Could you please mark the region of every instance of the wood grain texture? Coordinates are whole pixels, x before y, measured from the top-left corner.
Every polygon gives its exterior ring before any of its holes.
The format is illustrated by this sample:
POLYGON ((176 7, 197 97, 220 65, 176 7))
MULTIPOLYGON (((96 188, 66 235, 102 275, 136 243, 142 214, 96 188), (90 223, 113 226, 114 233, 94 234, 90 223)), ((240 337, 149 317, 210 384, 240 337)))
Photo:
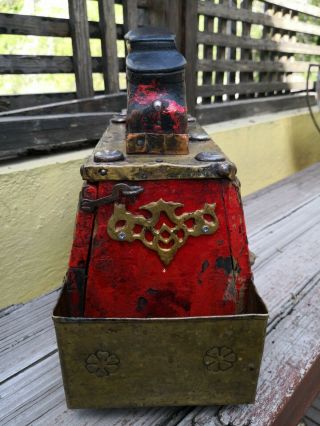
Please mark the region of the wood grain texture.
MULTIPOLYGON (((56 18, 18 14, 0 13, 0 34, 32 35, 42 36, 65 37, 71 37, 71 33, 68 19, 60 18, 56 18)), ((100 38, 101 34, 98 22, 88 21, 89 29, 90 38, 100 38)), ((117 31, 117 37, 123 37, 123 27, 120 23, 116 25, 117 31)))
MULTIPOLYGON (((303 93, 298 93, 285 96, 264 97, 259 99, 251 99, 234 102, 226 102, 219 104, 198 105, 196 108, 196 115, 201 124, 209 124, 258 115, 266 113, 270 113, 284 111, 288 111, 297 108, 304 108, 307 106, 306 99, 306 95, 303 93)), ((314 95, 309 97, 311 105, 316 105, 316 101, 314 95)))
POLYGON ((302 3, 302 2, 295 0, 290 0, 290 2, 289 2, 285 0, 263 0, 267 3, 272 5, 279 6, 285 8, 311 16, 316 17, 320 17, 320 7, 314 5, 302 3))
POLYGON ((194 114, 195 109, 196 97, 197 73, 197 59, 198 55, 197 50, 197 41, 195 36, 194 38, 194 34, 190 29, 194 28, 198 28, 198 16, 197 14, 198 2, 191 0, 186 0, 186 4, 184 8, 184 25, 183 48, 183 52, 185 57, 187 61, 186 70, 186 94, 187 100, 188 110, 190 114, 194 114))
POLYGON ((289 90, 296 91, 303 91, 305 88, 305 82, 287 82, 276 81, 267 83, 262 82, 236 83, 213 85, 215 86, 205 84, 197 87, 197 94, 200 96, 210 95, 208 94, 221 96, 224 94, 232 95, 237 94, 264 93, 270 90, 279 91, 289 90))
POLYGON ((137 0, 123 0, 123 8, 124 30, 124 34, 131 30, 135 29, 138 25, 138 15, 137 0))
POLYGON ((0 158, 5 159, 11 158, 31 152, 40 151, 44 152, 57 147, 79 146, 79 144, 87 144, 90 142, 96 142, 101 137, 114 113, 102 112, 97 113, 52 114, 52 115, 5 117, 0 118, 0 124, 2 131, 0 135, 0 158))
MULTIPOLYGON (((218 61, 222 61, 226 59, 226 50, 225 46, 217 45, 216 50, 216 58, 218 61)), ((219 18, 218 21, 218 33, 223 34, 223 35, 227 33, 227 22, 224 18, 219 18)), ((224 81, 224 77, 225 73, 220 71, 215 73, 215 84, 221 85, 224 81)), ((215 103, 219 103, 222 102, 222 96, 215 96, 214 101, 215 103)), ((223 5, 228 5, 228 0, 219 0, 219 3, 223 5)))
POLYGON ((247 23, 266 26, 291 31, 304 33, 314 35, 320 35, 320 27, 317 25, 311 24, 304 22, 276 16, 270 16, 267 14, 257 12, 253 12, 244 8, 228 7, 210 2, 211 1, 199 2, 199 13, 202 13, 207 16, 213 16, 226 19, 237 20, 247 23))
MULTIPOLYGON (((245 70, 245 72, 241 72, 241 69, 237 69, 240 71, 240 82, 242 83, 251 82, 254 80, 252 72, 246 72, 249 71, 253 71, 251 70, 245 70)), ((252 51, 246 49, 242 49, 241 52, 241 60, 251 62, 252 60, 252 51)), ((243 22, 242 25, 242 36, 250 36, 251 28, 251 23, 243 22)), ((252 0, 243 0, 241 4, 241 7, 249 11, 251 11, 252 7, 252 0)), ((240 95, 240 99, 242 98, 253 97, 253 95, 248 94, 250 95, 240 95)))
MULTIPOLYGON (((203 74, 202 81, 203 79, 203 84, 209 85, 213 85, 213 80, 212 67, 208 69, 203 74)), ((214 61, 213 60, 213 46, 207 45, 205 45, 203 55, 209 63, 216 62, 214 61)), ((204 19, 204 27, 206 31, 213 31, 214 18, 205 16, 204 19)), ((211 102, 211 96, 207 97, 203 97, 202 100, 202 104, 210 104, 211 102)))
POLYGON ((103 70, 105 89, 105 93, 114 93, 119 91, 119 78, 118 76, 119 68, 118 61, 114 59, 117 58, 117 36, 115 20, 114 0, 102 0, 98 2, 99 6, 99 10, 101 38, 103 65, 103 70))
MULTIPOLYGON (((0 74, 44 74, 67 73, 72 73, 75 71, 72 57, 70 56, 33 55, 0 55, 0 74)), ((100 57, 92 57, 91 60, 92 72, 103 72, 103 59, 100 57)), ((118 70, 122 72, 125 71, 125 63, 124 58, 118 58, 118 61, 113 61, 118 70)), ((116 75, 118 79, 118 74, 116 74, 116 75)))
MULTIPOLYGON (((254 71, 265 72, 306 72, 308 69, 309 62, 299 61, 292 62, 282 61, 277 62, 271 61, 256 61, 241 59, 243 60, 216 60, 200 59, 198 63, 198 70, 205 71, 239 71, 245 73, 254 71)), ((246 52, 245 48, 242 52, 246 52)))
POLYGON ((212 407, 109 410, 67 410, 64 400, 59 364, 50 316, 57 293, 52 293, 25 305, 9 308, 1 312, 0 325, 1 334, 0 347, 0 423, 6 425, 27 424, 40 425, 55 424, 80 426, 88 424, 118 426, 122 425, 205 426, 242 426, 247 424, 264 426, 271 423, 289 426, 296 426, 299 414, 314 393, 319 382, 308 388, 310 372, 316 380, 319 370, 316 363, 320 353, 319 333, 320 268, 317 260, 320 254, 320 248, 317 240, 320 230, 319 210, 320 206, 319 182, 320 174, 319 163, 312 167, 244 199, 244 206, 251 248, 258 256, 255 268, 255 280, 260 292, 267 301, 270 311, 270 320, 259 384, 256 404, 231 407, 212 407), (290 406, 290 401, 295 402, 295 407, 290 406))
POLYGON ((94 92, 93 85, 91 59, 89 40, 89 29, 87 15, 86 0, 70 0, 68 1, 70 19, 69 19, 73 50, 73 55, 75 74, 76 78, 77 96, 81 98, 93 96, 94 92))
POLYGON ((127 106, 127 97, 125 93, 121 92, 116 94, 94 96, 90 98, 76 99, 63 102, 58 102, 46 104, 25 108, 16 109, 3 112, 0 112, 0 117, 21 115, 25 116, 34 115, 47 114, 87 112, 119 112, 127 106))
POLYGON ((262 50, 290 53, 298 53, 316 55, 320 55, 320 46, 310 44, 286 42, 284 41, 277 41, 265 39, 255 39, 244 36, 240 37, 233 35, 228 35, 217 33, 199 32, 197 38, 198 43, 210 44, 228 47, 262 50))

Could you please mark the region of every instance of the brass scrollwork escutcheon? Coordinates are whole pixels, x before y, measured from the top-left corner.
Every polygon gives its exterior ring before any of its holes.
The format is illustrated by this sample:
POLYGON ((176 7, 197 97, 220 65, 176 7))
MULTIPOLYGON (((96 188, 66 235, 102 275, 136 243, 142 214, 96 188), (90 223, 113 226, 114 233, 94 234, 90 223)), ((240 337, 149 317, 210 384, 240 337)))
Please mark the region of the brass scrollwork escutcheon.
POLYGON ((183 207, 183 204, 175 202, 168 202, 161 199, 160 200, 141 206, 139 210, 146 210, 151 213, 151 217, 147 218, 142 215, 136 215, 126 210, 126 206, 115 202, 114 211, 108 223, 107 231, 109 236, 114 240, 130 242, 135 240, 139 240, 148 248, 157 252, 162 262, 167 265, 171 262, 178 249, 184 245, 190 236, 195 237, 202 235, 211 235, 218 229, 219 223, 215 213, 215 204, 210 204, 206 203, 202 209, 178 215, 175 212, 178 207, 183 207), (159 224, 161 212, 164 212, 174 226, 170 226, 165 223, 159 224))

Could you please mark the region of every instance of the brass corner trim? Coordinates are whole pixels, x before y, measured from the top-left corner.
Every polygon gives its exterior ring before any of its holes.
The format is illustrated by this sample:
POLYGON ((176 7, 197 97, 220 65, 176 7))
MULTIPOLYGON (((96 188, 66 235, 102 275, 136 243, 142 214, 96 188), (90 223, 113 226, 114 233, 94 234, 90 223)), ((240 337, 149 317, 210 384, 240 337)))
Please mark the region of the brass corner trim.
POLYGON ((145 133, 128 133, 126 136, 126 150, 127 154, 147 154, 158 155, 162 154, 173 155, 187 155, 189 152, 188 144, 189 140, 189 136, 186 134, 167 134, 145 133))

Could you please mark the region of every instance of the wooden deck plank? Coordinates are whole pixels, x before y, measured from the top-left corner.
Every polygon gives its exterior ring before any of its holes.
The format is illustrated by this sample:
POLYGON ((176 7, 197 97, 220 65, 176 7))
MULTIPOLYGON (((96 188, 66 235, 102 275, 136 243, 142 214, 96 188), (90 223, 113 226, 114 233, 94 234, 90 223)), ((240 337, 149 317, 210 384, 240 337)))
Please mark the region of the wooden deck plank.
POLYGON ((191 425, 238 424, 236 418, 253 419, 252 425, 258 425, 256 418, 266 401, 271 404, 270 413, 275 414, 283 402, 271 386, 270 378, 290 394, 290 386, 294 386, 307 372, 318 349, 319 321, 318 312, 315 308, 319 302, 320 269, 317 265, 320 253, 320 246, 317 241, 320 230, 319 170, 316 165, 273 186, 245 199, 245 207, 251 247, 258 255, 255 267, 255 280, 270 309, 271 320, 259 386, 257 404, 250 406, 240 406, 220 409, 216 407, 204 408, 164 408, 125 410, 67 410, 65 403, 51 317, 52 308, 57 296, 55 292, 24 305, 2 311, 0 317, 0 424, 46 424, 91 425, 99 424, 122 425, 191 425), (302 340, 304 344, 314 348, 302 359, 302 340), (301 338, 296 343, 297 350, 293 351, 295 339, 301 338), (288 377, 279 373, 281 366, 288 377), (305 309, 307 319, 300 318, 305 309))
POLYGON ((262 227, 260 225, 266 226, 273 221, 307 201, 319 194, 320 172, 320 166, 318 162, 316 164, 272 185, 244 198, 243 202, 247 227, 251 236, 262 227))
POLYGON ((320 423, 320 411, 313 407, 310 407, 307 412, 305 417, 311 420, 317 424, 319 425, 320 423))
POLYGON ((140 426, 169 425, 172 420, 175 424, 190 411, 190 408, 174 408, 170 407, 138 409, 86 410, 68 410, 66 406, 62 384, 58 354, 56 353, 24 371, 19 375, 4 383, 1 388, 0 411, 0 425, 24 425, 28 424, 51 425, 55 424, 73 426, 104 424, 110 426, 135 425, 140 426))
MULTIPOLYGON (((299 308, 294 310, 282 320, 281 325, 272 330, 267 336, 256 401, 254 405, 241 405, 229 407, 223 407, 218 414, 218 418, 223 426, 241 426, 245 425, 264 426, 273 424, 279 411, 283 410, 285 405, 295 392, 296 388, 313 364, 319 359, 320 349, 320 326, 318 305, 320 296, 320 287, 319 285, 299 303, 299 308)), ((196 415, 194 419, 194 424, 204 424, 203 419, 213 418, 212 408, 204 408, 202 412, 196 415)), ((281 423, 287 426, 295 426, 299 419, 292 418, 292 423, 281 423)))
POLYGON ((54 331, 52 324, 51 313, 59 293, 55 291, 28 304, 20 306, 9 314, 2 317, 0 321, 0 383, 15 375, 20 371, 56 350, 56 343, 54 331))

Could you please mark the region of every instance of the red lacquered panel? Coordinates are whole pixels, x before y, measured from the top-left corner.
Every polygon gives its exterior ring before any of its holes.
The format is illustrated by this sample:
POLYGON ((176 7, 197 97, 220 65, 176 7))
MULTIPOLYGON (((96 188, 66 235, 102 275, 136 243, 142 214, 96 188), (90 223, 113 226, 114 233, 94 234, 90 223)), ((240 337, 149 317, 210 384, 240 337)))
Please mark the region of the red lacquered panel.
MULTIPOLYGON (((190 236, 183 246, 179 248, 171 262, 166 267, 155 251, 149 249, 139 240, 131 242, 113 240, 108 234, 107 226, 114 209, 114 204, 100 206, 96 214, 89 264, 85 304, 85 317, 166 317, 220 315, 236 313, 242 309, 250 268, 242 270, 240 263, 242 254, 245 258, 248 251, 232 254, 233 246, 236 252, 247 246, 245 228, 238 227, 239 234, 230 234, 225 199, 228 199, 228 209, 232 209, 232 213, 241 223, 243 219, 242 209, 238 197, 230 195, 230 191, 237 195, 235 189, 228 181, 218 180, 167 180, 134 182, 145 189, 134 202, 126 201, 126 210, 135 215, 147 214, 138 208, 159 200, 182 203, 184 207, 179 207, 175 213, 180 214, 202 209, 206 203, 216 204, 215 212, 219 222, 219 228, 211 235, 190 236), (235 257, 238 265, 236 272, 234 271, 235 257), (239 240, 239 246, 233 242, 234 238, 239 240)), ((98 186, 98 198, 110 195, 114 182, 101 182, 98 186)), ((159 221, 170 225, 170 221, 162 214, 159 221)))

